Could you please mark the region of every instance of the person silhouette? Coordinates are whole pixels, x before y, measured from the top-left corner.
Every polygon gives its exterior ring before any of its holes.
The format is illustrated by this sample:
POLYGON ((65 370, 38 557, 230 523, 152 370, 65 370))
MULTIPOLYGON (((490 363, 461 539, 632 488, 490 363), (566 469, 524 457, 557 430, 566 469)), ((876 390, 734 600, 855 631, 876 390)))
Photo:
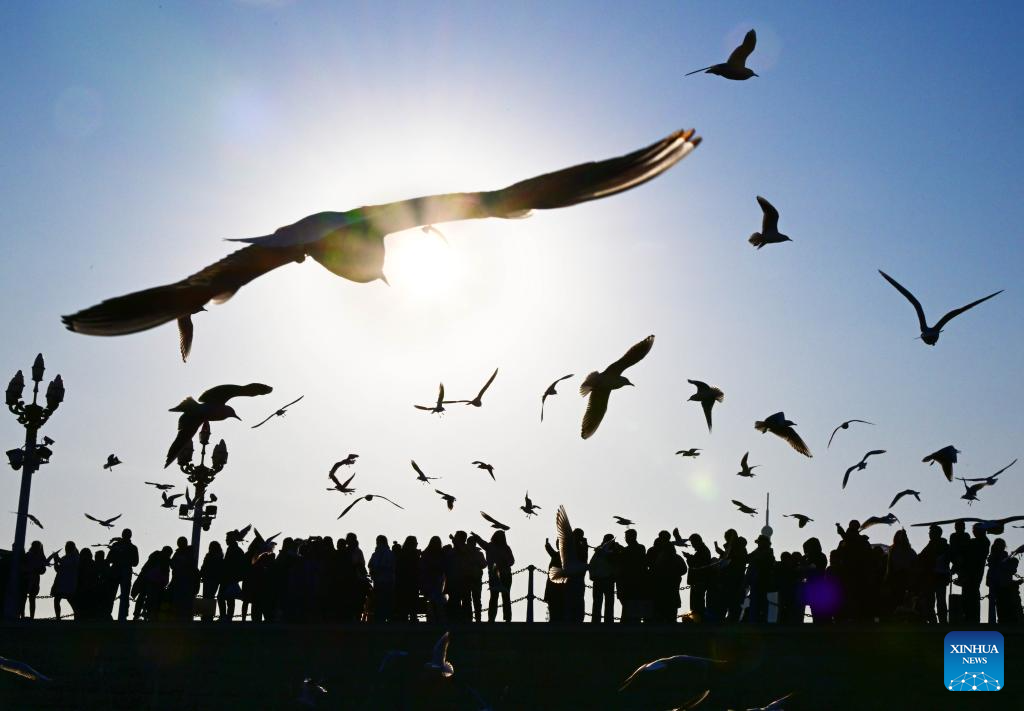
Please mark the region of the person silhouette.
POLYGON ((133 573, 133 569, 139 564, 139 553, 137 548, 132 542, 132 530, 125 527, 120 537, 112 544, 108 558, 112 577, 118 590, 119 602, 117 620, 122 623, 127 620, 133 573))
POLYGON ((25 617, 25 603, 28 603, 28 617, 34 620, 36 608, 36 599, 39 593, 41 577, 45 573, 47 566, 47 559, 41 542, 37 540, 32 542, 22 561, 21 602, 18 607, 19 616, 25 617))
POLYGON ((614 618, 615 583, 614 556, 614 534, 608 533, 603 536, 602 543, 594 548, 594 552, 590 559, 589 572, 593 587, 591 621, 595 623, 612 623, 614 618))
POLYGON ((923 610, 928 621, 943 624, 948 623, 948 613, 946 599, 946 591, 951 579, 950 570, 950 545, 943 536, 941 527, 933 524, 928 531, 929 540, 919 555, 924 593, 923 610))
POLYGON ((386 536, 378 535, 375 540, 376 546, 368 564, 369 572, 373 585, 373 621, 381 623, 391 621, 394 606, 396 565, 395 557, 386 536))
POLYGON ((73 541, 67 541, 65 545, 65 555, 59 558, 57 553, 52 554, 56 571, 55 577, 50 592, 53 602, 56 620, 60 620, 62 616, 61 602, 66 599, 74 612, 74 601, 78 584, 80 557, 78 549, 73 541))

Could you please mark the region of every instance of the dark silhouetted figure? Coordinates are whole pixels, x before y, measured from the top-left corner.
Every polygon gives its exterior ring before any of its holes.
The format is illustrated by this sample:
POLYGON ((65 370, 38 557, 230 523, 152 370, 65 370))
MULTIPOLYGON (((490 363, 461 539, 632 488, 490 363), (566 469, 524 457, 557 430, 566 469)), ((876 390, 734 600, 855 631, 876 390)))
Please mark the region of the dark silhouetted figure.
POLYGON ((672 623, 677 620, 681 603, 679 591, 683 576, 687 571, 687 567, 682 557, 677 554, 668 531, 661 531, 647 553, 647 557, 651 592, 651 608, 650 621, 663 624, 672 623))
POLYGON ((768 606, 767 593, 775 587, 775 570, 776 562, 770 539, 762 534, 755 539, 755 549, 749 554, 748 563, 747 578, 750 594, 750 605, 747 612, 748 622, 758 624, 767 622, 768 606))
POLYGON ((761 208, 763 214, 762 221, 762 231, 753 233, 747 241, 759 250, 767 244, 774 244, 792 241, 790 237, 778 231, 779 212, 769 201, 760 196, 755 197, 761 208))
POLYGON ((371 556, 368 565, 369 574, 373 584, 374 608, 374 622, 386 622, 391 621, 395 604, 396 588, 396 558, 385 535, 377 535, 375 551, 371 556))
POLYGON ((478 393, 476 397, 471 400, 460 400, 450 401, 453 403, 461 403, 470 405, 478 408, 482 406, 482 398, 494 380, 498 372, 498 367, 495 370, 478 393))
POLYGON ((746 33, 743 41, 729 56, 725 63, 716 64, 689 72, 686 76, 702 72, 720 76, 727 79, 741 81, 758 75, 745 66, 745 62, 756 46, 756 31, 752 29, 746 33))
POLYGON ((181 413, 178 420, 176 436, 168 450, 165 462, 165 468, 178 457, 179 453, 191 443, 195 435, 205 422, 222 421, 231 418, 240 419, 233 408, 225 403, 236 397, 253 397, 268 394, 273 391, 270 386, 259 383, 251 383, 246 385, 225 384, 208 389, 199 396, 198 401, 189 396, 168 411, 181 413))
POLYGON ((845 421, 835 428, 830 436, 827 448, 830 447, 832 441, 837 432, 841 429, 845 430, 850 428, 848 427, 853 423, 862 423, 871 425, 875 424, 870 422, 858 419, 852 419, 845 421))
POLYGON ((986 532, 982 526, 975 524, 972 530, 973 536, 967 543, 963 561, 958 577, 960 586, 962 590, 962 602, 966 622, 974 624, 980 623, 980 586, 984 577, 986 563, 990 545, 986 532))
POLYGON ((770 432, 783 439, 796 451, 808 457, 812 456, 811 452, 800 436, 796 433, 794 427, 796 423, 787 419, 783 412, 777 412, 763 420, 755 422, 754 428, 763 433, 770 432))
POLYGON ((690 401, 695 401, 701 404, 705 417, 709 432, 712 432, 712 410, 715 403, 720 403, 724 401, 724 393, 721 389, 709 385, 703 381, 695 380, 688 380, 687 382, 696 387, 697 391, 687 399, 690 401))
POLYGON ((589 573, 592 584, 592 598, 591 621, 597 623, 603 622, 611 624, 614 620, 615 579, 614 550, 614 535, 609 533, 604 535, 601 544, 595 547, 589 563, 589 573))
POLYGON ((540 419, 543 423, 544 415, 544 408, 547 397, 557 395, 556 387, 560 382, 572 377, 574 377, 574 374, 569 374, 559 378, 549 385, 542 395, 542 403, 540 417, 540 419))
POLYGON ((707 621, 707 602, 709 583, 712 571, 707 567, 711 565, 711 552, 704 542, 699 534, 694 533, 687 537, 693 552, 682 551, 689 569, 687 580, 689 585, 690 609, 699 622, 707 621))
POLYGON ((259 427, 266 423, 271 419, 275 417, 281 417, 285 416, 288 408, 302 400, 305 396, 303 395, 283 406, 252 427, 254 429, 259 427))
POLYGON ((651 335, 633 346, 619 359, 600 372, 594 371, 587 375, 580 387, 580 395, 589 397, 581 428, 581 438, 586 439, 595 433, 606 412, 611 391, 634 384, 622 375, 624 371, 646 357, 653 347, 654 335, 651 335))
POLYGON ((137 548, 132 542, 132 529, 125 528, 119 538, 115 540, 110 549, 109 558, 111 573, 115 581, 120 598, 117 619, 122 622, 126 621, 128 617, 130 593, 132 585, 133 570, 139 563, 139 553, 137 548))
POLYGON ((924 598, 922 608, 928 621, 945 625, 948 621, 946 594, 951 578, 950 571, 950 547, 939 526, 931 526, 928 532, 929 540, 918 557, 922 579, 924 598))
POLYGON ((920 303, 912 293, 883 271, 879 269, 879 273, 913 305, 918 318, 920 330, 920 339, 928 345, 932 346, 936 344, 945 325, 955 317, 976 306, 1000 294, 1003 290, 998 291, 947 313, 933 326, 928 326, 923 309, 920 303))
POLYGON ((638 542, 635 529, 627 529, 624 536, 626 545, 617 547, 615 557, 617 564, 617 579, 618 595, 622 610, 621 621, 626 624, 639 624, 648 612, 647 608, 650 600, 648 574, 646 562, 646 548, 638 542))

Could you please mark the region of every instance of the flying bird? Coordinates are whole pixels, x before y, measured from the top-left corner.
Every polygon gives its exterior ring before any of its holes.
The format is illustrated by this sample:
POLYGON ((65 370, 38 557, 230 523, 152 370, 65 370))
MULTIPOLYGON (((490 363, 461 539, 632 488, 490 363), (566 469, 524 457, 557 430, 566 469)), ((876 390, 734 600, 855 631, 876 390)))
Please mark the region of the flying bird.
POLYGON ((791 517, 797 520, 799 528, 804 528, 808 522, 812 522, 814 519, 802 514, 787 514, 783 517, 791 517))
POLYGON ((433 647, 431 660, 424 665, 426 669, 439 674, 444 678, 448 678, 454 675, 454 668, 447 656, 447 652, 450 641, 450 632, 446 631, 433 647))
POLYGON ((355 492, 355 488, 350 488, 349 485, 355 477, 355 472, 343 483, 340 482, 333 470, 327 475, 335 485, 326 489, 329 491, 338 491, 344 494, 349 495, 355 492))
POLYGON ((611 391, 629 385, 634 385, 621 374, 627 369, 640 361, 650 352, 654 342, 654 335, 651 335, 633 346, 619 359, 600 372, 594 371, 587 376, 580 387, 580 396, 589 396, 587 407, 583 420, 581 431, 582 438, 587 439, 595 433, 606 412, 611 391))
POLYGON ((747 241, 759 250, 765 245, 792 241, 790 237, 778 231, 779 211, 762 196, 755 197, 762 210, 762 231, 753 233, 747 241))
MULTIPOLYGON (((654 660, 642 665, 633 672, 619 688, 620 692, 656 678, 672 677, 674 685, 687 688, 694 687, 692 693, 702 696, 707 693, 709 674, 714 665, 726 664, 722 660, 684 655, 677 655, 654 660)), ((689 701, 684 708, 693 708, 694 704, 689 701)))
POLYGON ((862 423, 871 425, 875 424, 864 420, 856 419, 852 419, 843 422, 833 430, 828 443, 827 448, 829 448, 836 433, 841 429, 845 430, 849 428, 850 424, 855 423, 862 423))
POLYGON ((464 403, 478 408, 482 406, 482 398, 494 380, 498 372, 498 368, 497 367, 473 400, 459 400, 451 401, 454 403, 464 403))
POLYGON ((250 383, 246 385, 224 384, 208 389, 199 396, 198 401, 189 396, 168 411, 181 413, 178 420, 178 432, 168 451, 165 463, 165 468, 176 459, 179 453, 188 446, 204 422, 221 421, 231 418, 240 419, 233 408, 225 403, 236 397, 253 397, 268 394, 273 391, 270 386, 260 383, 250 383))
POLYGON ((689 76, 701 72, 721 76, 727 79, 740 81, 759 76, 746 66, 745 62, 756 46, 756 35, 755 30, 751 29, 746 34, 742 42, 729 56, 725 63, 720 63, 689 72, 684 76, 689 76))
POLYGON ((960 498, 967 501, 969 505, 979 500, 977 494, 983 488, 990 485, 990 481, 981 481, 977 483, 969 485, 964 480, 965 492, 960 498))
POLYGON ((793 696, 795 692, 792 692, 782 697, 771 702, 765 706, 746 709, 748 711, 785 711, 784 703, 793 696))
POLYGON ((119 514, 116 516, 109 519, 104 520, 96 518, 87 513, 86 512, 85 517, 90 520, 98 523, 102 526, 108 528, 113 528, 113 522, 119 519, 123 514, 119 514))
POLYGON ((890 504, 889 508, 891 509, 899 500, 905 496, 909 495, 913 496, 919 503, 921 501, 920 496, 920 492, 911 489, 907 489, 900 492, 895 496, 890 504))
POLYGON ((587 564, 585 559, 586 551, 576 551, 577 540, 564 507, 560 505, 556 513, 556 525, 559 559, 559 565, 549 567, 548 575, 550 580, 555 583, 562 584, 566 583, 570 576, 578 575, 586 570, 587 564))
POLYGON ((847 485, 850 476, 853 471, 862 471, 866 469, 867 465, 867 461, 871 456, 883 454, 887 451, 885 450, 871 450, 863 456, 860 462, 848 468, 845 473, 842 484, 842 488, 845 489, 847 485))
POLYGON ((455 401, 444 401, 444 386, 442 382, 439 386, 439 390, 436 402, 433 406, 418 405, 414 405, 414 408, 436 414, 441 414, 446 411, 443 405, 455 401))
POLYGON ((176 485, 155 482, 145 481, 145 484, 153 486, 157 489, 161 491, 165 491, 173 489, 176 485))
POLYGON ((114 467, 122 463, 120 459, 114 454, 109 454, 106 461, 102 468, 105 470, 113 470, 114 467))
POLYGON ((1016 463, 1017 459, 1015 458, 1012 462, 993 474, 987 477, 978 477, 970 478, 956 477, 965 482, 972 482, 983 481, 990 485, 994 485, 997 481, 997 478, 1004 472, 1016 463))
POLYGON ((300 397, 283 406, 257 424, 252 426, 253 429, 260 427, 274 417, 281 417, 285 416, 287 409, 303 399, 305 395, 301 395, 300 397))
MULTIPOLYGON (((43 531, 44 528, 39 519, 35 516, 29 513, 26 513, 25 516, 31 523, 43 531)), ((11 511, 9 512, 17 516, 19 512, 11 511)))
POLYGON ((741 513, 747 514, 753 516, 757 514, 757 509, 752 508, 737 500, 730 500, 737 508, 741 513))
POLYGON ((635 522, 627 518, 617 515, 613 515, 613 517, 618 524, 627 527, 635 526, 635 522))
POLYGON ((427 483, 431 480, 435 480, 441 477, 427 477, 415 461, 411 460, 412 469, 413 468, 417 474, 417 480, 423 483, 427 483))
POLYGON ((510 530, 510 527, 498 521, 484 512, 480 511, 481 516, 488 522, 490 523, 492 528, 504 531, 510 530))
POLYGON ((0 656, 0 671, 2 671, 16 675, 31 681, 39 681, 48 682, 53 680, 39 672, 29 665, 23 662, 0 656))
POLYGON ((998 291, 945 314, 934 326, 928 326, 923 308, 918 300, 912 293, 883 271, 879 270, 880 274, 912 304, 917 314, 921 333, 920 338, 926 344, 932 346, 936 344, 945 325, 952 319, 970 309, 1000 294, 1003 290, 998 291))
POLYGON ((556 386, 562 381, 574 377, 574 374, 569 374, 559 378, 549 385, 542 395, 542 403, 540 419, 543 423, 544 415, 544 405, 547 397, 557 395, 556 386))
POLYGON ((949 445, 923 458, 921 462, 927 462, 930 466, 938 462, 948 482, 952 482, 954 477, 953 472, 953 466, 957 461, 957 455, 961 452, 952 445, 949 445))
POLYGON ((341 466, 352 466, 359 457, 359 454, 349 453, 344 459, 337 462, 333 465, 329 473, 334 475, 341 466))
POLYGON ((1006 525, 1013 522, 1024 520, 1024 515, 1018 515, 1000 519, 983 519, 971 517, 962 517, 953 519, 913 524, 912 527, 922 527, 934 525, 942 525, 953 524, 959 522, 978 524, 980 528, 988 533, 999 535, 1003 533, 1006 525))
POLYGON ((704 412, 709 432, 712 432, 712 410, 715 403, 720 403, 724 401, 724 393, 721 389, 709 385, 703 381, 695 380, 688 380, 687 382, 696 387, 697 391, 687 399, 690 401, 695 401, 700 403, 704 412))
POLYGON ((235 537, 240 541, 242 541, 245 539, 252 527, 252 524, 248 524, 248 525, 241 529, 232 530, 227 533, 235 537))
POLYGON ((493 465, 477 460, 475 460, 471 463, 481 470, 487 471, 492 479, 496 481, 494 474, 494 469, 493 465))
POLYGON ((742 456, 741 461, 741 471, 737 472, 737 476, 748 477, 753 477, 756 475, 751 471, 755 468, 759 467, 760 465, 749 466, 748 463, 749 451, 742 456))
POLYGON ((680 455, 684 457, 693 458, 700 456, 701 448, 690 448, 685 450, 680 450, 675 453, 676 455, 680 455))
POLYGON ((453 511, 456 497, 441 491, 435 488, 435 492, 440 495, 442 499, 446 502, 447 507, 449 511, 453 511))
POLYGON ((900 521, 895 515, 890 512, 885 515, 880 517, 874 516, 869 517, 861 523, 860 530, 863 531, 872 526, 882 524, 891 525, 900 521))
POLYGON ((762 421, 755 422, 754 428, 763 433, 770 432, 786 441, 796 451, 808 457, 813 456, 805 443, 792 427, 797 423, 787 420, 783 412, 777 412, 762 421))
POLYGON ((529 517, 536 515, 536 511, 542 507, 533 503, 529 496, 527 490, 525 497, 525 504, 519 508, 529 517))
POLYGON ((357 498, 343 510, 341 514, 337 518, 339 519, 346 515, 353 507, 361 501, 371 501, 376 498, 379 498, 399 508, 404 510, 404 507, 384 496, 379 494, 367 494, 357 498))
POLYGON ((433 195, 379 205, 367 206, 344 212, 323 212, 310 215, 269 235, 238 240, 249 244, 223 259, 178 282, 120 296, 62 318, 64 325, 73 332, 111 337, 139 332, 173 321, 188 327, 188 339, 182 327, 182 352, 191 344, 191 316, 203 310, 210 301, 224 302, 250 281, 288 263, 304 261, 307 255, 338 276, 360 283, 386 279, 382 270, 385 262, 385 236, 408 229, 452 221, 493 217, 507 219, 523 217, 531 211, 565 207, 614 195, 638 186, 668 170, 696 148, 701 139, 691 130, 674 132, 658 142, 623 156, 579 165, 519 182, 497 191, 433 195))
POLYGON ((181 494, 175 494, 169 496, 166 491, 162 491, 161 494, 162 498, 162 502, 161 507, 171 509, 175 507, 175 500, 183 495, 181 494))
POLYGON ((265 538, 259 533, 258 529, 253 528, 254 537, 253 544, 254 548, 258 551, 269 551, 276 545, 275 540, 281 533, 281 531, 269 537, 265 538))

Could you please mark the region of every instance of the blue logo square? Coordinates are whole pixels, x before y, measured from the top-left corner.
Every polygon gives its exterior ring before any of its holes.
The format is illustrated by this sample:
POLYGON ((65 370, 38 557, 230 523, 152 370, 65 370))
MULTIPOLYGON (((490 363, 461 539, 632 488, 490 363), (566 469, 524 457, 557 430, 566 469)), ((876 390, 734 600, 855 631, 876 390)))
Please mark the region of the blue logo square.
POLYGON ((957 631, 946 634, 944 641, 944 686, 949 691, 998 691, 1004 687, 1004 641, 1001 633, 993 631, 964 632, 957 631))

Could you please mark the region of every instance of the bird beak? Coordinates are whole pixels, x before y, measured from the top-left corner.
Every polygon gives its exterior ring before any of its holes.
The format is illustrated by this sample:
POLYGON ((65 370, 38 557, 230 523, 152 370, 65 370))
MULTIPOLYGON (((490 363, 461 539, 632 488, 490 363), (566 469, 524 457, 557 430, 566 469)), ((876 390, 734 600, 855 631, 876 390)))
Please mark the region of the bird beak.
POLYGON ((385 285, 390 286, 390 284, 388 280, 384 274, 382 273, 379 278, 385 285))
POLYGON ((240 421, 243 419, 236 414, 232 414, 231 417, 240 421))
POLYGON ((759 76, 757 73, 753 73, 752 71, 752 76, 756 77, 760 77, 759 76))

